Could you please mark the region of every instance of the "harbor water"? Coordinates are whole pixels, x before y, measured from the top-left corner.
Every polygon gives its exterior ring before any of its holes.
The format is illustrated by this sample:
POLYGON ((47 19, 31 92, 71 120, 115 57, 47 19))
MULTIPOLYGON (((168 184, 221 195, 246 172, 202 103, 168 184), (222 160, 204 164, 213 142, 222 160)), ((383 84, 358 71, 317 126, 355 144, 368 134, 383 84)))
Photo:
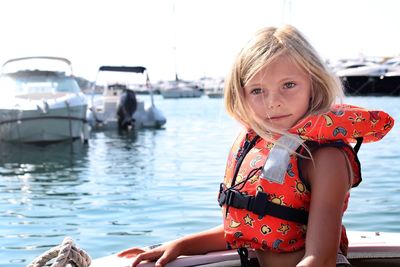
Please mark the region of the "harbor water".
MULTIPOLYGON (((222 99, 210 99, 206 96, 192 99, 164 99, 158 95, 155 99, 156 105, 168 119, 164 129, 156 130, 144 130, 128 133, 113 131, 92 133, 88 144, 84 145, 78 142, 57 144, 46 146, 0 144, 0 267, 22 267, 47 250, 60 244, 65 236, 71 236, 78 246, 86 251, 94 258, 106 256, 132 246, 145 246, 167 241, 192 232, 208 229, 221 223, 220 209, 216 200, 219 184, 223 177, 227 154, 240 126, 225 114, 222 99)), ((397 122, 393 130, 380 142, 362 145, 359 155, 363 172, 363 182, 351 192, 350 205, 344 219, 347 230, 400 232, 400 120, 400 97, 347 97, 344 102, 372 108, 383 109, 392 115, 397 122)), ((146 102, 150 103, 149 96, 138 96, 146 102)))

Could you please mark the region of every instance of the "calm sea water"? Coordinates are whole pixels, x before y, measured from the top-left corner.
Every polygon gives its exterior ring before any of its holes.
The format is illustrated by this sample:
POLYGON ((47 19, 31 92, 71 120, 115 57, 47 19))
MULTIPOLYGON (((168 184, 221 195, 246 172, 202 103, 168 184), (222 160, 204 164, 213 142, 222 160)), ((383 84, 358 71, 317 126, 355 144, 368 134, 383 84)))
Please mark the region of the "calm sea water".
MULTIPOLYGON (((165 129, 157 130, 142 130, 135 133, 120 133, 112 131, 92 134, 88 145, 66 143, 44 147, 36 146, 0 144, 0 267, 22 267, 47 250, 61 243, 65 236, 71 236, 79 247, 83 248, 94 258, 108 255, 134 245, 141 246, 154 244, 218 225, 221 221, 220 210, 216 200, 219 183, 223 177, 226 156, 233 140, 239 130, 239 125, 226 116, 221 99, 210 99, 206 97, 195 99, 163 99, 157 95, 156 104, 168 119, 165 129)), ((363 181, 358 188, 353 190, 349 208, 344 219, 345 225, 351 230, 400 232, 400 128, 397 124, 382 142, 363 145, 360 154, 363 170, 363 181)), ((347 97, 346 102, 372 108, 386 109, 400 123, 400 98, 382 97, 347 97)), ((139 96, 147 102, 149 96, 139 96)))

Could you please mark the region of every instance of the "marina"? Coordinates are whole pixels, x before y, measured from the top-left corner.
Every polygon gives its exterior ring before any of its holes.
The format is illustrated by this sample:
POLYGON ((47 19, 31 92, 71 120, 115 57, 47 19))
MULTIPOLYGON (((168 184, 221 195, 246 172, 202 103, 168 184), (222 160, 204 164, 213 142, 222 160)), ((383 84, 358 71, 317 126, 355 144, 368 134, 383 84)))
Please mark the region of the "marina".
MULTIPOLYGON (((144 129, 126 132, 111 131, 91 132, 88 144, 66 142, 45 146, 1 143, 0 172, 0 248, 4 256, 0 260, 0 267, 24 267, 43 252, 60 244, 65 236, 69 236, 94 259, 107 256, 132 246, 146 246, 168 241, 183 235, 210 228, 221 223, 221 215, 217 200, 218 188, 224 174, 226 158, 232 142, 240 129, 239 125, 225 114, 222 99, 213 99, 206 97, 179 99, 163 99, 161 95, 155 95, 155 101, 168 119, 168 123, 161 129, 144 129)), ((400 128, 396 123, 394 129, 381 142, 362 145, 359 153, 363 172, 363 182, 352 191, 349 207, 343 221, 349 231, 365 231, 400 232, 400 188, 397 181, 400 172, 399 159, 400 128)), ((346 97, 345 102, 370 108, 385 108, 397 121, 400 117, 400 99, 395 97, 346 97)), ((139 101, 150 101, 150 95, 137 95, 139 101)))
MULTIPOLYGON (((326 265, 336 259, 337 266, 400 266, 400 125, 400 57, 398 27, 400 2, 395 0, 371 1, 226 1, 82 1, 1 1, 2 46, 0 50, 0 227, 0 267, 131 267, 136 247, 147 249, 154 248, 189 234, 214 228, 213 232, 174 243, 181 255, 166 267, 200 266, 204 267, 241 266, 253 267, 283 265, 326 265), (240 145, 235 141, 243 127, 226 114, 224 102, 229 112, 260 135, 249 133, 240 145), (307 110, 327 109, 341 93, 339 81, 343 84, 343 101, 325 113, 302 119, 307 110), (289 130, 294 134, 269 142, 270 126, 289 130), (283 149, 291 146, 301 153, 311 151, 316 165, 303 160, 301 155, 292 156, 283 149), (225 250, 223 245, 297 253, 269 254, 249 250, 246 264, 247 249, 225 250), (340 219, 343 225, 338 252, 335 243, 340 219), (300 259, 304 245, 312 254, 300 259), (355 142, 354 150, 342 145, 345 141, 355 142), (297 145, 303 141, 311 146, 297 150, 297 145), (183 255, 208 251, 213 247, 219 250, 197 255, 183 255), (330 146, 340 147, 344 157, 330 146), (225 244, 222 236, 221 223, 224 223, 225 244), (49 64, 36 64, 47 59, 49 64), (340 80, 331 79, 329 72, 340 80)), ((141 262, 138 267, 153 267, 155 262, 141 262)))

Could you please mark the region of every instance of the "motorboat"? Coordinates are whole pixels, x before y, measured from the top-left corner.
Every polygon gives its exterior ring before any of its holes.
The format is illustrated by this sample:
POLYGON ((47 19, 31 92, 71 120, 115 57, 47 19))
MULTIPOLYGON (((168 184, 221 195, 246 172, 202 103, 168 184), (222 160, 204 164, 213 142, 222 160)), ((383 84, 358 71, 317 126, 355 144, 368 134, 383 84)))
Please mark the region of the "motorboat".
POLYGON ((140 66, 101 66, 97 73, 96 80, 93 85, 93 92, 89 102, 89 107, 87 115, 87 119, 93 130, 98 131, 105 130, 128 129, 153 128, 160 128, 166 124, 166 119, 162 112, 155 107, 154 100, 153 89, 150 83, 146 67, 140 66), (115 82, 116 76, 113 82, 107 80, 103 85, 100 78, 105 72, 118 73, 129 73, 135 76, 135 83, 115 82), (146 107, 144 102, 137 99, 135 92, 135 88, 143 88, 144 85, 148 88, 151 101, 150 106, 146 107), (100 91, 100 94, 94 93, 100 91))
POLYGON ((39 56, 41 57, 26 57, 11 59, 3 63, 0 79, 0 87, 3 93, 0 102, 0 140, 10 142, 33 143, 46 143, 80 139, 86 143, 89 138, 89 130, 86 119, 87 100, 73 76, 71 63, 67 58, 39 56))
POLYGON ((396 96, 400 95, 400 58, 393 58, 387 60, 380 64, 376 63, 374 64, 339 70, 336 73, 343 83, 345 88, 345 93, 348 95, 383 95, 396 96))
POLYGON ((224 94, 224 79, 222 78, 209 78, 205 77, 205 78, 200 79, 200 81, 204 90, 205 95, 206 95, 210 98, 223 98, 224 94))
POLYGON ((389 73, 395 72, 400 73, 400 57, 396 58, 392 58, 385 61, 381 63, 374 63, 364 64, 355 65, 338 70, 336 73, 339 77, 358 76, 383 76, 389 73))
POLYGON ((160 93, 164 99, 177 98, 197 98, 202 97, 203 93, 196 83, 192 83, 194 82, 181 80, 177 79, 179 80, 167 81, 163 82, 158 85, 158 90, 159 88, 160 93))
POLYGON ((361 60, 349 60, 343 62, 339 61, 339 62, 332 66, 330 66, 333 72, 340 76, 346 75, 348 73, 352 74, 355 73, 354 70, 360 71, 358 70, 374 69, 374 67, 378 67, 380 66, 377 62, 373 62, 361 60))
MULTIPOLYGON (((353 266, 361 267, 368 266, 400 266, 400 233, 379 232, 348 231, 349 244, 348 259, 353 266)), ((207 266, 211 267, 222 266, 241 266, 240 258, 236 250, 225 250, 206 253, 201 255, 181 256, 166 265, 172 267, 197 266, 207 266)), ((130 266, 133 260, 132 258, 122 258, 115 254, 95 259, 91 263, 90 267, 104 267, 108 266, 121 267, 130 266)), ((249 250, 250 266, 259 267, 254 251, 249 250)), ((137 265, 141 267, 149 267, 154 266, 154 262, 145 262, 137 265)))

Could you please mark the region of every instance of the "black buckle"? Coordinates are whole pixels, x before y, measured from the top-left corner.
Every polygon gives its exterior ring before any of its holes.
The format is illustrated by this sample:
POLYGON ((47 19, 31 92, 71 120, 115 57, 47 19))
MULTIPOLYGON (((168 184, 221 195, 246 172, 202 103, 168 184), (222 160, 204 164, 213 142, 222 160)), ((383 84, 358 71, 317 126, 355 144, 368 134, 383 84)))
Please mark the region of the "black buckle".
POLYGON ((252 202, 251 200, 247 209, 258 215, 260 219, 265 216, 267 208, 268 200, 268 195, 267 193, 258 191, 256 194, 256 196, 252 198, 252 202))
POLYGON ((240 193, 235 190, 227 190, 225 191, 226 197, 226 202, 225 200, 226 205, 236 207, 235 203, 239 201, 240 193))
POLYGON ((239 191, 234 190, 230 190, 232 191, 228 194, 228 205, 240 209, 248 209, 253 200, 254 197, 253 196, 249 196, 244 194, 239 191))
POLYGON ((223 182, 222 184, 221 182, 218 196, 218 200, 220 207, 222 207, 226 200, 226 186, 223 182))
POLYGON ((248 208, 252 202, 253 197, 252 196, 248 196, 243 194, 239 191, 231 189, 223 190, 222 184, 220 188, 220 193, 218 199, 220 206, 225 205, 240 209, 248 209, 248 208))

